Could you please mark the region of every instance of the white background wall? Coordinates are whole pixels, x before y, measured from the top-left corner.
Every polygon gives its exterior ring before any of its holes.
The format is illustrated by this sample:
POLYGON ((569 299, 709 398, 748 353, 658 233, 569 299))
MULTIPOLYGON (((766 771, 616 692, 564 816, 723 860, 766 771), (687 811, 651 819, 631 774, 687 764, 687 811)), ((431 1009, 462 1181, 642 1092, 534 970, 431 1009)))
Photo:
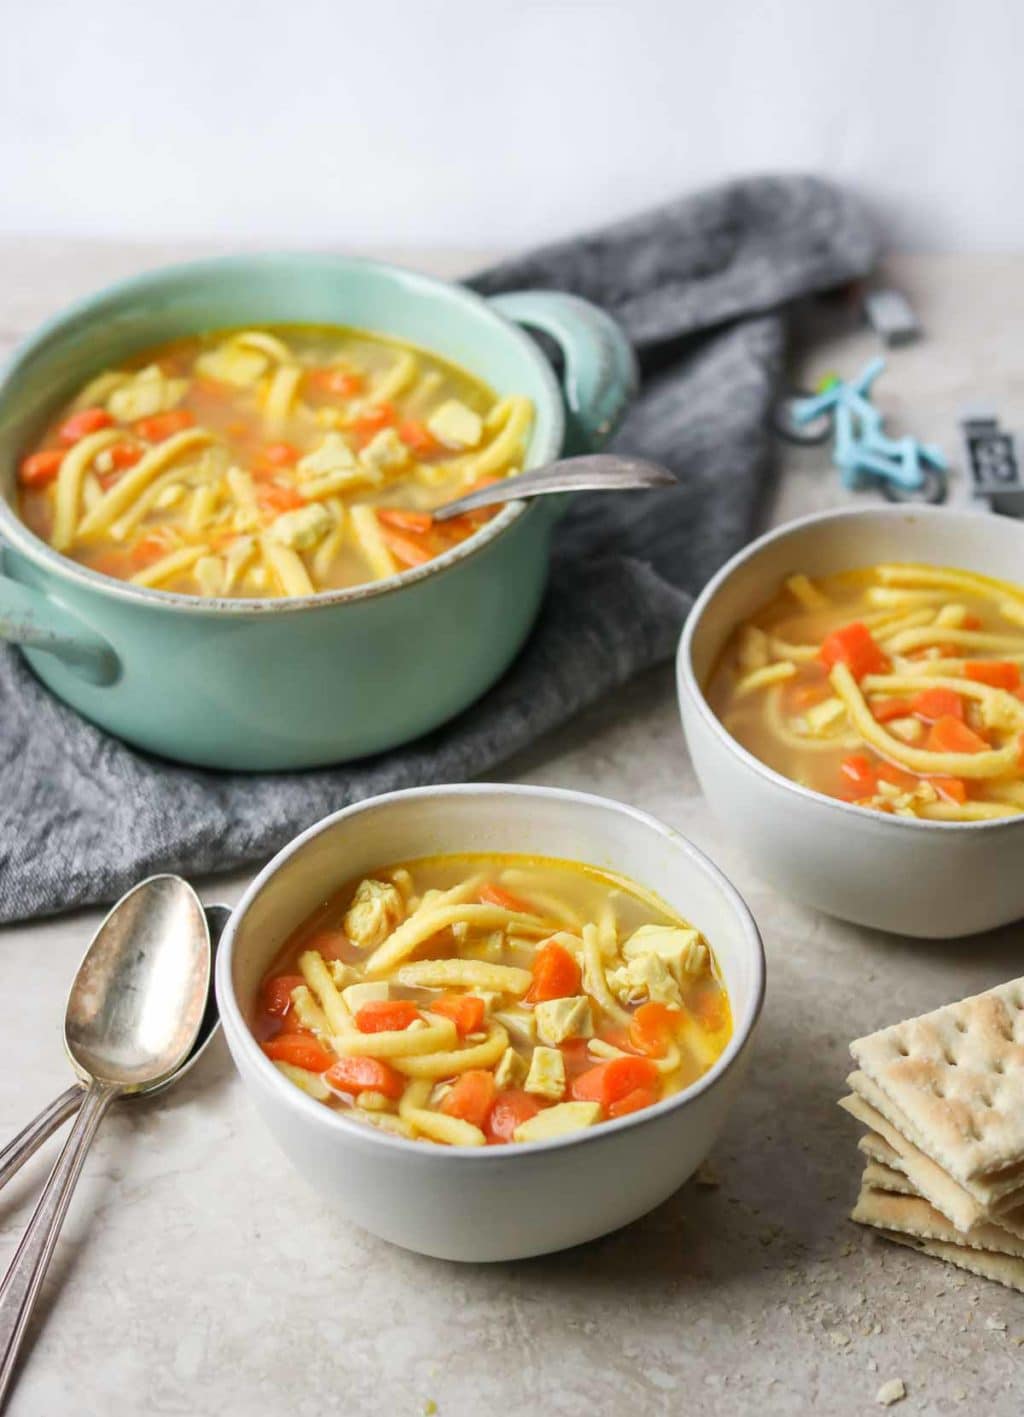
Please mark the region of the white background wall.
POLYGON ((1008 250, 1023 245, 1024 0, 508 0, 9 0, 0 65, 0 231, 139 236, 229 236, 300 242, 509 246, 570 230, 722 177, 751 171, 814 169, 853 184, 870 199, 897 245, 1008 250))

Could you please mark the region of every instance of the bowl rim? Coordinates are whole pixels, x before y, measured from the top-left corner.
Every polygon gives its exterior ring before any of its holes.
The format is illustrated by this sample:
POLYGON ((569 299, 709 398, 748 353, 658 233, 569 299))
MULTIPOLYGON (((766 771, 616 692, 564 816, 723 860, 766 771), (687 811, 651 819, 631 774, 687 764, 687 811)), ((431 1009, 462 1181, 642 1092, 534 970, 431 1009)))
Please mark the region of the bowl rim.
POLYGON ((705 613, 733 575, 774 543, 808 527, 834 521, 872 519, 894 520, 921 517, 927 522, 934 518, 955 516, 981 524, 992 515, 960 507, 920 505, 872 505, 861 507, 842 507, 816 512, 788 521, 754 539, 728 560, 706 585, 689 612, 681 635, 676 656, 677 693, 681 711, 687 696, 706 727, 752 773, 816 807, 878 828, 936 833, 1001 832, 1024 826, 1024 814, 980 821, 948 822, 898 816, 844 802, 803 786, 781 774, 743 747, 725 728, 708 703, 693 666, 692 647, 705 613))
MULTIPOLYGON (((186 278, 210 278, 231 270, 300 264, 310 268, 316 265, 378 273, 408 287, 454 303, 489 321, 500 335, 517 345, 535 366, 550 403, 552 427, 550 444, 524 460, 524 471, 534 469, 557 457, 564 442, 566 421, 561 389, 549 361, 523 328, 495 309, 489 300, 460 282, 449 281, 393 263, 354 256, 296 250, 284 250, 223 256, 158 266, 104 286, 65 306, 33 330, 0 365, 0 403, 10 378, 49 342, 60 338, 70 323, 96 321, 126 299, 137 300, 186 278)), ((7 497, 0 495, 0 531, 7 542, 42 569, 118 600, 203 615, 262 616, 365 601, 398 592, 448 570, 481 551, 533 509, 525 499, 509 502, 470 536, 432 560, 379 580, 298 597, 205 597, 135 585, 85 567, 50 546, 21 521, 7 497)))
POLYGON ((240 1051, 243 1061, 234 1058, 239 1071, 252 1066, 260 1083, 313 1124, 350 1141, 381 1149, 381 1156, 423 1157, 426 1144, 430 1160, 478 1165, 515 1164, 515 1159, 594 1143, 648 1123, 689 1105, 724 1078, 745 1052, 762 1011, 766 986, 766 954, 759 928, 744 899, 718 866, 687 838, 648 813, 611 798, 572 789, 497 782, 432 785, 399 790, 368 798, 322 818, 290 841, 257 874, 234 909, 218 950, 215 973, 217 1001, 226 1032, 240 1051), (688 1087, 642 1111, 564 1136, 510 1146, 466 1147, 417 1142, 348 1120, 342 1112, 327 1108, 287 1080, 260 1049, 235 996, 231 978, 237 929, 252 903, 283 866, 307 844, 339 822, 392 803, 416 798, 481 797, 495 794, 572 803, 586 810, 611 811, 660 836, 704 874, 732 909, 739 923, 741 938, 753 966, 753 985, 741 1019, 733 1018, 733 1033, 726 1047, 709 1070, 688 1087))

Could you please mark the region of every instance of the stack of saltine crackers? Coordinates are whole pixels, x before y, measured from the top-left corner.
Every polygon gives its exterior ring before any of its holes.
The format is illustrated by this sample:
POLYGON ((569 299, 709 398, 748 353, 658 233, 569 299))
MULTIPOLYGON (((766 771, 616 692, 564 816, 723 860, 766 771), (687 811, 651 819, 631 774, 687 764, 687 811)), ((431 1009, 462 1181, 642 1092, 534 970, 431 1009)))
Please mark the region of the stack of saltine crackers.
POLYGON ((838 1104, 870 1129, 858 1142, 866 1162, 853 1220, 877 1228, 886 1238, 1024 1292, 1024 979, 1020 979, 854 1041, 850 1049, 858 1068, 846 1080, 853 1091, 838 1104))

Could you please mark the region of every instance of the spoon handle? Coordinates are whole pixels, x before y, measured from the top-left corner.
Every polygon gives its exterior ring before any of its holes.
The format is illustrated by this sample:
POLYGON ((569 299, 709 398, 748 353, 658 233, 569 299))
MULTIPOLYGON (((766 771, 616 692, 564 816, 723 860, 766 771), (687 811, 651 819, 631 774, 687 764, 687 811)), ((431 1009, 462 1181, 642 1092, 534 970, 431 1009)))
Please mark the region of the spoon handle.
POLYGON ((561 460, 539 470, 502 479, 433 509, 432 514, 435 521, 442 521, 482 507, 553 493, 592 490, 624 490, 677 485, 677 479, 667 468, 648 460, 611 454, 591 454, 561 460))
POLYGON ((73 1127, 46 1184, 29 1224, 0 1287, 0 1407, 4 1406, 26 1327, 39 1293, 87 1152, 104 1113, 122 1089, 93 1081, 86 1094, 73 1127))
POLYGON ((86 1091, 80 1084, 72 1084, 29 1123, 5 1146, 0 1151, 0 1190, 14 1176, 21 1167, 52 1134, 81 1106, 86 1091))

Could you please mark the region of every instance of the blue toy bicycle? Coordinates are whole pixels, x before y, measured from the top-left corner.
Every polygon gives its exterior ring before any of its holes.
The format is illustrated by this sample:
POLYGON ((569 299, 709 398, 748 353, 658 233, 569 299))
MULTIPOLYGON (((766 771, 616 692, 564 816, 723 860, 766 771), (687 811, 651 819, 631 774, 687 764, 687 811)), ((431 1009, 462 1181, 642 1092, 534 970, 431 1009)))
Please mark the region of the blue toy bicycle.
POLYGON ((775 430, 788 441, 801 445, 817 445, 834 435, 832 460, 840 470, 843 485, 852 491, 869 486, 878 487, 887 499, 894 502, 919 501, 938 503, 946 500, 948 461, 940 449, 909 436, 896 439, 885 436, 882 416, 869 400, 872 384, 886 367, 884 358, 875 358, 850 382, 829 378, 818 393, 783 399, 775 409, 775 430))

